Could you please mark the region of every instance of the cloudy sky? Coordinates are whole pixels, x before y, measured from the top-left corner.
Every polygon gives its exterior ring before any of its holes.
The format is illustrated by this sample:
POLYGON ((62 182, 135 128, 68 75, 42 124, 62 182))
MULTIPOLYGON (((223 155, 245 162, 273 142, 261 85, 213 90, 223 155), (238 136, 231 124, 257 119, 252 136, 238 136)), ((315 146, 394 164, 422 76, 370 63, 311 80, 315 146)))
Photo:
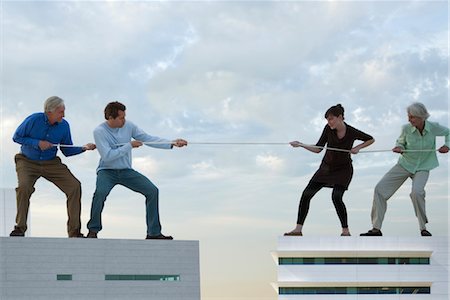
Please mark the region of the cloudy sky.
MULTIPOLYGON (((405 107, 417 100, 428 106, 432 119, 448 127, 448 10, 446 1, 220 1, 174 2, 126 1, 1 1, 1 128, 0 187, 13 188, 17 185, 13 157, 20 148, 11 138, 17 126, 29 114, 40 111, 47 96, 57 95, 66 100, 66 118, 71 125, 74 144, 81 145, 93 141, 92 130, 103 121, 103 108, 109 101, 118 100, 127 105, 127 117, 150 134, 172 139, 180 137, 192 142, 283 142, 287 145, 194 145, 169 151, 143 147, 134 150, 134 167, 147 176, 160 188, 160 212, 164 233, 179 239, 200 240, 202 299, 277 299, 270 282, 276 281, 276 267, 269 252, 276 249, 277 237, 294 227, 299 197, 323 156, 287 146, 290 140, 316 144, 325 123, 323 115, 328 107, 340 103, 346 108, 346 122, 376 137, 370 150, 392 148, 402 125, 407 122, 405 107)), ((354 236, 370 228, 371 198, 375 184, 395 163, 399 156, 392 153, 361 153, 353 157, 355 172, 349 191, 344 195, 349 214, 350 230, 354 236)), ((108 198, 103 216, 104 226, 99 238, 145 238, 144 197, 117 186, 108 198)), ((41 179, 31 200, 31 235, 39 237, 65 237, 65 197, 55 186, 41 179)), ((428 228, 435 235, 448 235, 448 155, 439 154, 440 167, 432 171, 427 188, 427 209, 430 221, 428 228)), ((419 230, 409 198, 410 181, 391 200, 382 231, 388 236, 419 236, 419 230)), ((340 234, 339 222, 331 202, 329 189, 324 189, 313 199, 303 234, 310 236, 336 236, 340 234)), ((63 160, 83 184, 83 223, 87 223, 99 155, 93 151, 63 160)))

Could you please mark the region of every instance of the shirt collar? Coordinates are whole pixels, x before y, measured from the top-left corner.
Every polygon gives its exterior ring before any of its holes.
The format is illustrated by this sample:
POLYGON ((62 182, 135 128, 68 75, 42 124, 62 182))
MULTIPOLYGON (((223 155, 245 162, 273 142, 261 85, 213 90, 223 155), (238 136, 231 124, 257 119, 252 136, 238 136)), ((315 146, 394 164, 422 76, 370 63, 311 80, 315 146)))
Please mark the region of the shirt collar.
POLYGON ((49 121, 47 114, 45 112, 43 113, 44 117, 44 121, 46 125, 51 126, 57 126, 58 124, 58 122, 53 123, 55 124, 50 124, 49 121))
MULTIPOLYGON (((423 132, 426 133, 424 132, 429 132, 430 130, 430 125, 428 121, 426 120, 425 119, 425 123, 423 132)), ((418 131, 418 129, 414 126, 411 125, 411 133, 416 132, 414 131, 418 131)))

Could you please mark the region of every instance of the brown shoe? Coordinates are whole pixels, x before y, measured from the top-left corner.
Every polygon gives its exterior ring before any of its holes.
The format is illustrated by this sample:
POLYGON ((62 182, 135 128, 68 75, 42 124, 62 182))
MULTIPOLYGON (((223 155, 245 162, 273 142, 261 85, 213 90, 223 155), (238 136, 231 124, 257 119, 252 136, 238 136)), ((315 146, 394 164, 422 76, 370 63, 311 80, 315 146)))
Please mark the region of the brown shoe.
POLYGON ((85 236, 80 232, 76 232, 78 233, 70 234, 69 233, 69 238, 85 238, 85 236))
POLYGON ((173 237, 171 236, 166 236, 162 234, 158 234, 160 235, 152 236, 148 235, 147 234, 146 239, 152 239, 167 240, 173 240, 173 237))
POLYGON ((13 231, 10 234, 11 237, 24 237, 25 233, 24 231, 16 226, 15 226, 13 231))
POLYGON ((97 232, 89 231, 87 236, 85 237, 88 238, 97 238, 97 232))

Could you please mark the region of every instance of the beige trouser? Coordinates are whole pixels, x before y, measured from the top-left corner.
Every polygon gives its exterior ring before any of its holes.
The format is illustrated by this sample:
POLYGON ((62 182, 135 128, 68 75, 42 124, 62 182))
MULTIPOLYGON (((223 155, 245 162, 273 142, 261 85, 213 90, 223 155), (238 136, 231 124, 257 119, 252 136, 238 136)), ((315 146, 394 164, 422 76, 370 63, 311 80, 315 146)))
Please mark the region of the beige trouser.
POLYGON ((373 205, 371 214, 373 227, 377 229, 381 229, 382 224, 387 207, 387 201, 400 187, 408 178, 412 178, 412 189, 410 195, 418 222, 419 222, 420 230, 426 229, 425 224, 429 222, 426 216, 425 201, 425 186, 429 177, 429 171, 419 171, 414 174, 410 173, 398 164, 396 164, 392 169, 388 171, 376 186, 374 192, 373 205))
POLYGON ((34 185, 38 178, 43 177, 56 185, 62 191, 67 195, 67 209, 68 217, 67 228, 69 236, 75 236, 80 232, 81 224, 80 220, 81 206, 81 184, 70 171, 65 164, 62 163, 59 157, 53 159, 48 161, 35 161, 28 159, 20 153, 15 156, 16 169, 18 180, 18 186, 16 189, 17 211, 16 220, 16 227, 20 228, 24 233, 27 229, 27 218, 31 195, 35 190, 34 185))

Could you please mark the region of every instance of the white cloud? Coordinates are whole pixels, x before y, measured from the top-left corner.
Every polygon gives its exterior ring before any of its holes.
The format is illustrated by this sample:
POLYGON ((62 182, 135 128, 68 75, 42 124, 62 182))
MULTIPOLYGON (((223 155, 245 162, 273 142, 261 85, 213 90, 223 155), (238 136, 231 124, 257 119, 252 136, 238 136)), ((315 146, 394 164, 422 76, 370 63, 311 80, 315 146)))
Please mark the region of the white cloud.
POLYGON ((201 162, 193 164, 190 165, 191 170, 193 177, 197 180, 216 180, 222 178, 225 174, 218 168, 214 165, 212 161, 201 161, 201 162))
POLYGON ((369 114, 365 108, 361 107, 358 107, 351 112, 354 122, 359 123, 366 123, 371 122, 371 118, 369 114))
POLYGON ((269 169, 273 171, 281 171, 284 167, 285 163, 283 159, 275 155, 271 154, 258 154, 255 159, 258 166, 261 166, 269 169))
POLYGON ((132 162, 133 168, 140 172, 146 176, 150 177, 154 177, 160 170, 161 168, 161 164, 156 160, 149 156, 144 156, 142 157, 133 157, 132 162))

